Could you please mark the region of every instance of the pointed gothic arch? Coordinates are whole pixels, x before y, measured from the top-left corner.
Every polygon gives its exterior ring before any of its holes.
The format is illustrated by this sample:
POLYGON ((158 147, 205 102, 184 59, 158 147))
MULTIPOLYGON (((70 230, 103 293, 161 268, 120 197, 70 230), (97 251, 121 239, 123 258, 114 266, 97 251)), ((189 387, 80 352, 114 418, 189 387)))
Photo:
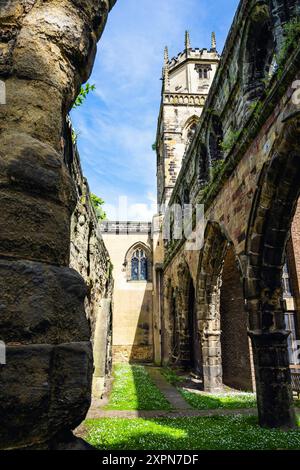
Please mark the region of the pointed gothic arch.
POLYGON ((221 120, 219 116, 215 114, 212 114, 209 125, 208 136, 208 143, 209 155, 210 165, 212 166, 218 161, 223 159, 223 152, 221 146, 223 139, 223 128, 221 120))
POLYGON ((286 245, 289 237, 290 229, 300 194, 300 121, 296 119, 287 123, 278 139, 274 144, 270 159, 266 162, 261 172, 251 211, 246 241, 247 273, 244 289, 249 314, 250 334, 253 346, 255 366, 259 415, 260 425, 269 427, 295 427, 295 417, 292 405, 292 396, 287 343, 288 332, 286 330, 284 319, 284 308, 282 300, 282 272, 285 260, 286 245))
POLYGON ((165 278, 163 286, 163 308, 161 336, 162 356, 162 365, 169 365, 172 361, 173 340, 172 336, 173 336, 174 325, 173 320, 174 313, 173 312, 173 299, 175 288, 172 282, 171 278, 165 278))
POLYGON ((181 315, 180 361, 180 364, 193 370, 197 375, 202 376, 202 358, 196 304, 196 291, 193 278, 187 262, 184 259, 179 265, 177 271, 177 276, 180 281, 179 290, 179 304, 181 315))
POLYGON ((207 149, 206 145, 202 143, 200 143, 198 147, 197 154, 197 160, 198 180, 200 185, 202 186, 206 184, 208 182, 209 178, 209 161, 207 149))
POLYGON ((200 334, 203 363, 203 386, 206 391, 216 391, 221 389, 222 385, 222 370, 221 355, 220 332, 220 298, 221 276, 223 264, 228 242, 226 236, 217 222, 208 221, 204 236, 204 245, 200 254, 196 286, 197 315, 200 334))
POLYGON ((257 100, 264 92, 266 85, 266 79, 268 76, 272 62, 275 56, 275 41, 273 31, 272 22, 268 5, 259 4, 254 6, 250 13, 248 21, 245 28, 241 58, 241 63, 243 64, 242 73, 242 81, 244 89, 244 93, 249 105, 253 100, 257 100))
MULTIPOLYGON (((233 256, 235 279, 234 289, 241 291, 240 308, 235 320, 242 323, 242 328, 240 328, 241 340, 248 346, 247 335, 246 312, 244 309, 244 302, 241 278, 243 277, 242 265, 234 249, 233 244, 224 229, 218 222, 212 221, 208 221, 205 231, 204 238, 204 244, 200 254, 196 284, 197 317, 198 321, 199 335, 201 339, 201 352, 203 364, 202 368, 203 374, 203 386, 206 391, 217 391, 221 389, 223 384, 223 367, 221 351, 221 316, 222 312, 221 305, 221 290, 223 281, 224 269, 224 265, 227 255, 231 252, 233 256)), ((223 315, 231 314, 223 309, 223 315)), ((227 334, 231 332, 227 328, 227 334)), ((231 340, 227 337, 227 343, 231 340)), ((228 306, 224 305, 225 310, 228 306)))
POLYGON ((140 281, 151 282, 152 276, 152 255, 151 250, 145 243, 141 242, 136 242, 130 247, 126 253, 124 262, 124 266, 126 270, 126 275, 127 281, 140 281))
POLYGON ((199 117, 195 115, 193 115, 187 120, 183 128, 183 139, 186 143, 187 148, 191 142, 192 141, 196 131, 198 122, 199 122, 199 117))

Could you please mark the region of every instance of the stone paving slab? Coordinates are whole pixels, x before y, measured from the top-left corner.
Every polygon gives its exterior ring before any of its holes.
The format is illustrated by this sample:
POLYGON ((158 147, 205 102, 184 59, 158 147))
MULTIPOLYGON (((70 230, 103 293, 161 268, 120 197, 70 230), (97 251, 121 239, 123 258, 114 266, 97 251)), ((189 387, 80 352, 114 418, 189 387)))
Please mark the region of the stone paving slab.
POLYGON ((160 372, 160 368, 151 366, 146 366, 145 368, 150 377, 155 384, 170 403, 175 410, 192 410, 192 408, 184 399, 175 387, 168 382, 160 372))
POLYGON ((140 418, 144 418, 148 419, 153 418, 172 418, 195 417, 199 417, 222 416, 239 414, 248 416, 253 415, 257 415, 257 408, 245 409, 225 409, 203 410, 189 409, 173 411, 151 410, 142 411, 134 410, 130 411, 122 410, 111 410, 95 409, 91 408, 87 416, 87 419, 110 418, 124 418, 129 419, 140 418))

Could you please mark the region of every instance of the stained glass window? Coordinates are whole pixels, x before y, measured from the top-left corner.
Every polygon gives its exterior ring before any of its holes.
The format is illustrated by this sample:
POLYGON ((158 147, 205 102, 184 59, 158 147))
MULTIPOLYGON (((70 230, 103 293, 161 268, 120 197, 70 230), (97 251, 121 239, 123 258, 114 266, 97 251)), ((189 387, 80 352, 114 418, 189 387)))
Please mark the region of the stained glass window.
POLYGON ((139 262, 138 258, 134 257, 133 256, 131 263, 131 279, 134 280, 139 280, 139 262))
POLYGON ((148 260, 146 256, 145 251, 142 249, 138 249, 133 253, 131 261, 131 280, 141 280, 146 281, 148 278, 148 260))
POLYGON ((140 272, 140 276, 141 280, 147 280, 147 257, 146 259, 145 257, 141 259, 140 264, 140 268, 141 268, 140 272))

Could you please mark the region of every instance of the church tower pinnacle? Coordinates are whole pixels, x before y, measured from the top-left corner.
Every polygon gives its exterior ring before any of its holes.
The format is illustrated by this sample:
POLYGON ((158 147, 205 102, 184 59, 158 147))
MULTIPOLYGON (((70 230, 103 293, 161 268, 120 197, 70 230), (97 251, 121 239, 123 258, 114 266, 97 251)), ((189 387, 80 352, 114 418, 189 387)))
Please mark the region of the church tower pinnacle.
POLYGON ((169 61, 168 48, 166 45, 164 52, 164 64, 163 73, 164 91, 169 90, 169 84, 170 86, 169 77, 169 61))
POLYGON ((214 32, 212 32, 211 45, 211 49, 212 51, 216 51, 217 46, 216 41, 216 33, 214 32))
POLYGON ((190 35, 189 31, 186 31, 185 34, 185 50, 188 51, 191 47, 190 35))

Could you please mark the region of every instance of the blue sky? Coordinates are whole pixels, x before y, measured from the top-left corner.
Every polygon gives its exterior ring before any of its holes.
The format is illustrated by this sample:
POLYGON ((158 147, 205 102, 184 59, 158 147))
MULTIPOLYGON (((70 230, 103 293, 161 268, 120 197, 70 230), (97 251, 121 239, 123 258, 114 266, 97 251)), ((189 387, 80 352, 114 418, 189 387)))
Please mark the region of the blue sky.
POLYGON ((184 47, 184 33, 186 29, 190 31, 192 47, 210 47, 211 32, 216 31, 218 48, 221 52, 239 1, 235 0, 118 0, 109 17, 107 25, 99 44, 94 70, 89 82, 96 85, 96 91, 90 95, 84 105, 72 112, 73 125, 79 134, 78 143, 84 173, 88 180, 92 192, 102 197, 106 203, 109 218, 113 219, 116 215, 111 207, 119 204, 119 197, 126 196, 130 207, 128 213, 120 216, 133 220, 148 220, 154 211, 153 204, 156 200, 156 156, 152 149, 156 134, 156 128, 160 102, 161 84, 161 75, 164 46, 168 45, 170 58, 178 54, 184 47))

